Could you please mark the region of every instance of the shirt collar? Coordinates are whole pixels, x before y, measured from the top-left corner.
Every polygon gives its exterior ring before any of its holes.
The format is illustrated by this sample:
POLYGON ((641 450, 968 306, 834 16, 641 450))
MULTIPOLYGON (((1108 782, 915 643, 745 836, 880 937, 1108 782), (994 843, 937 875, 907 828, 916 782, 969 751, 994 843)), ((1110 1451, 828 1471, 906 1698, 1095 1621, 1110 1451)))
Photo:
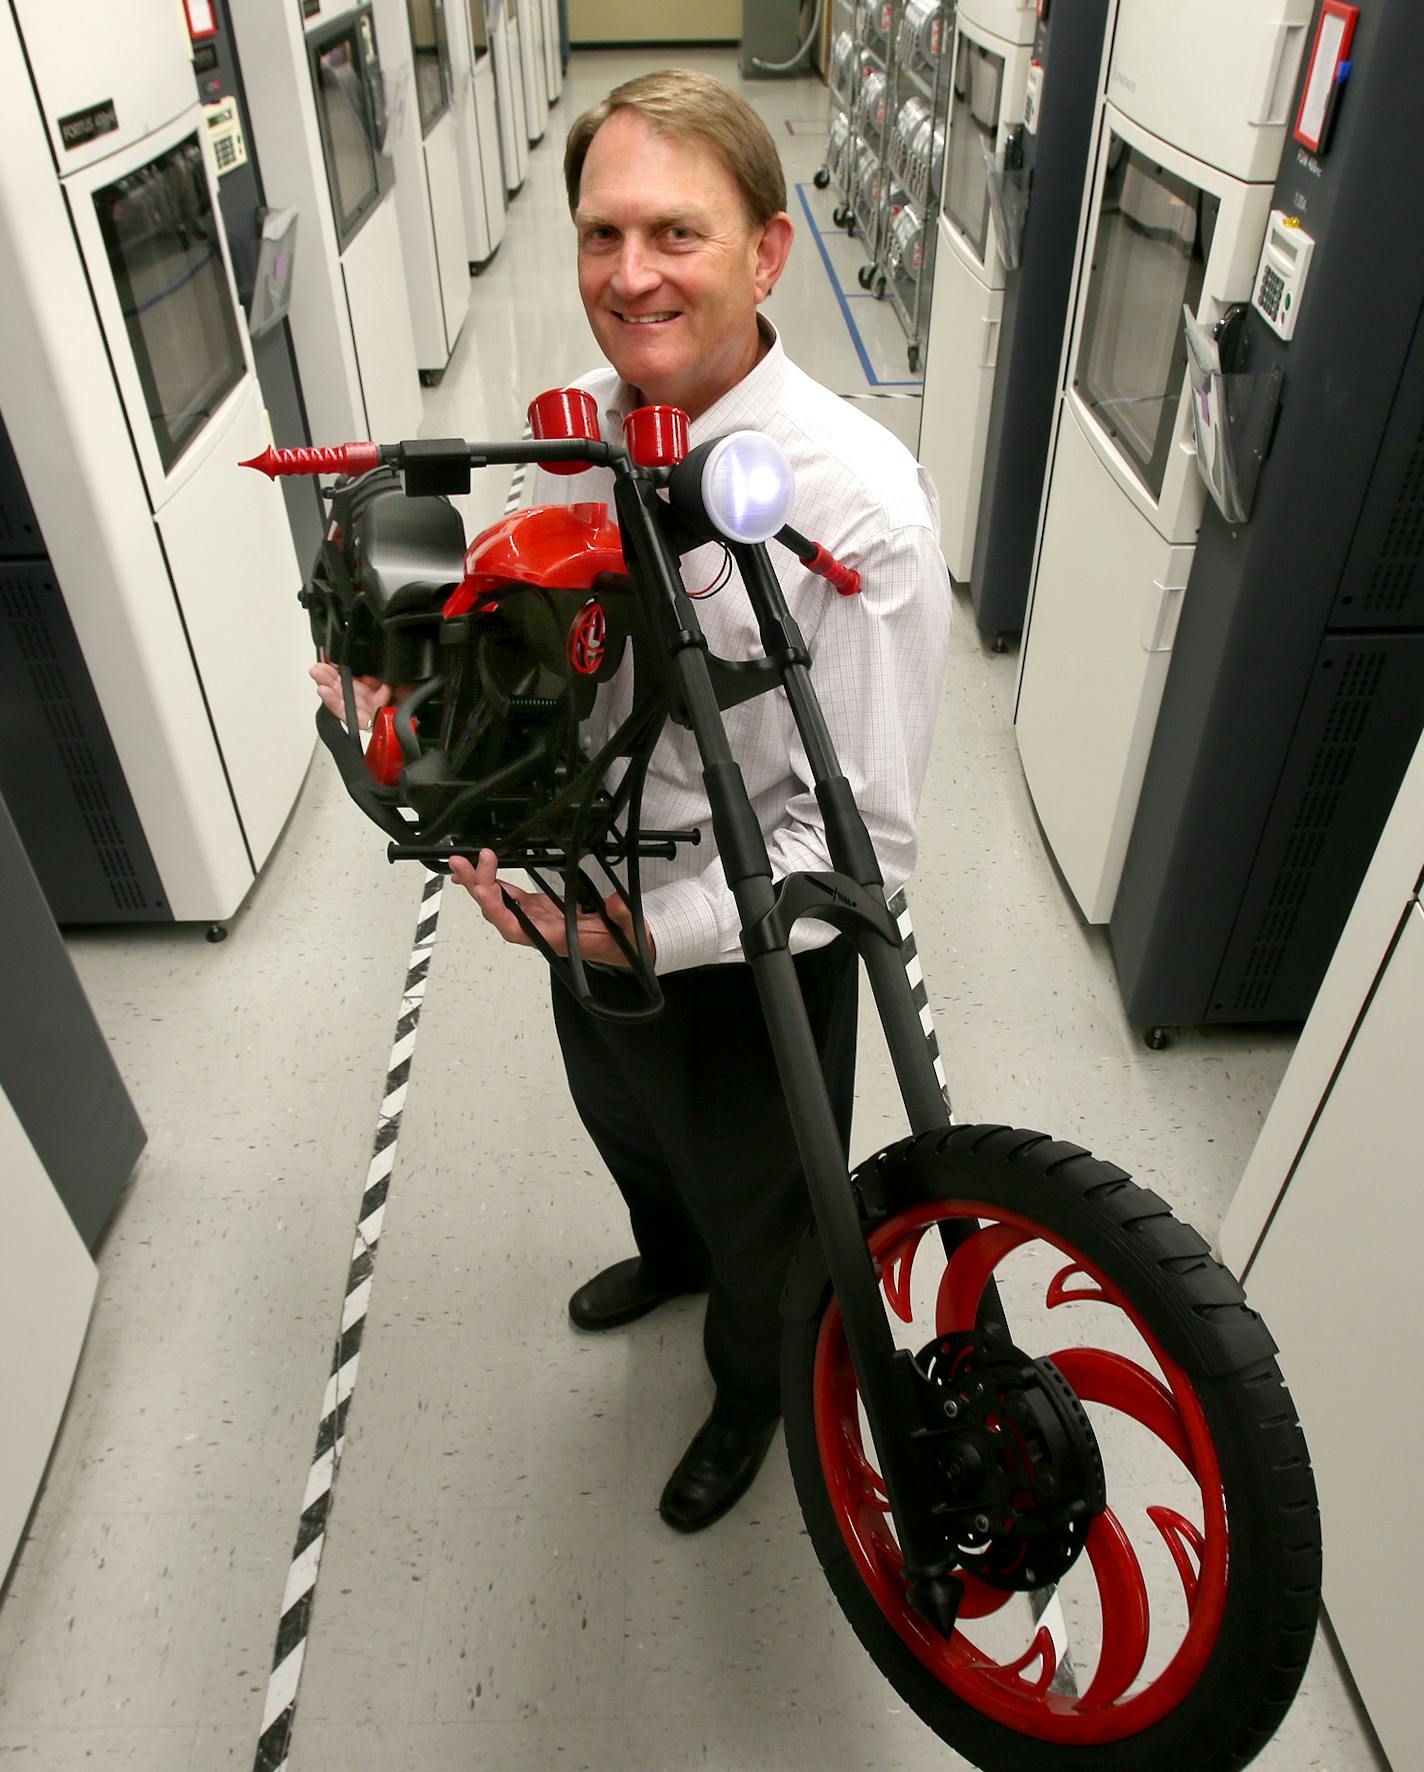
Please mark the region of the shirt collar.
MULTIPOLYGON (((750 372, 690 425, 690 442, 693 446, 735 430, 764 428, 779 409, 789 366, 777 329, 764 315, 757 314, 758 329, 769 347, 750 372)), ((623 421, 630 412, 645 403, 640 393, 618 377, 603 412, 609 426, 605 433, 621 441, 623 421)))

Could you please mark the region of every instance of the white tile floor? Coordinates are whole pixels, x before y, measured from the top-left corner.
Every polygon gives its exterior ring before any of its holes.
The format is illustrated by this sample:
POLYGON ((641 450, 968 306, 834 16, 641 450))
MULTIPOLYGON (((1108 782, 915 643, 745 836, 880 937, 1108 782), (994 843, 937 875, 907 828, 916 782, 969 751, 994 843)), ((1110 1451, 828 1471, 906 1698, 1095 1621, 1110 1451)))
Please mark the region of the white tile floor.
MULTIPOLYGON (((945 1772, 964 1764, 905 1712, 843 1625, 817 1572, 778 1452, 742 1506, 704 1537, 675 1538, 654 1513, 659 1486, 706 1407, 695 1304, 679 1302, 620 1336, 575 1339, 563 1319, 569 1289, 628 1245, 620 1211, 565 1102, 537 962, 484 940, 472 906, 447 894, 420 1031, 297 1713, 292 1772, 540 1771, 945 1772)), ((318 760, 266 873, 221 947, 191 929, 84 935, 71 948, 151 1137, 103 1250, 99 1304, 49 1478, 0 1608, 0 1762, 50 1772, 83 1766, 185 1772, 251 1764, 419 893, 318 760)), ((1081 925, 1045 853, 1023 785, 1007 713, 1015 663, 986 651, 962 610, 923 813, 923 865, 911 896, 930 995, 960 1116, 1042 1125, 1113 1156, 1212 1234, 1289 1055, 1286 1036, 1212 1030, 1152 1054, 1124 1023, 1104 936, 1081 925)), ((590 364, 559 180, 557 141, 575 113, 648 59, 581 53, 442 386, 427 395, 426 434, 517 435, 527 398, 590 364)), ((843 317, 852 314, 877 382, 904 382, 904 344, 892 315, 859 294, 841 309, 806 228, 772 309, 804 366, 914 440, 918 403, 868 379, 843 317)), ((1258 1764, 1275 1772, 1365 1772, 1379 1764, 1323 1638, 1298 1704, 1258 1764)), ((821 228, 831 201, 810 189, 826 102, 818 83, 795 81, 752 88, 821 228)), ((855 1151, 862 1155, 902 1130, 875 1032, 868 1028, 855 1151)), ((473 522, 498 514, 508 481, 490 474, 469 500, 473 522)), ((855 249, 832 237, 827 248, 852 292, 855 249)), ((730 55, 692 57, 730 74, 730 55)))

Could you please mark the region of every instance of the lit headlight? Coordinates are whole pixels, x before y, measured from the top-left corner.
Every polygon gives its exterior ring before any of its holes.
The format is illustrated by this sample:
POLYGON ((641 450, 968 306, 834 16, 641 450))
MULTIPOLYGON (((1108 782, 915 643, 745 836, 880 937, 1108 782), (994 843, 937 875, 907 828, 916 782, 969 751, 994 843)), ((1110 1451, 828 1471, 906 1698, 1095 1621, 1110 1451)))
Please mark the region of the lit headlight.
POLYGON ((794 476, 789 460, 781 447, 764 433, 741 430, 720 439, 711 446, 702 465, 699 487, 703 511, 715 529, 727 539, 748 544, 766 541, 776 535, 788 519, 794 493, 794 476))

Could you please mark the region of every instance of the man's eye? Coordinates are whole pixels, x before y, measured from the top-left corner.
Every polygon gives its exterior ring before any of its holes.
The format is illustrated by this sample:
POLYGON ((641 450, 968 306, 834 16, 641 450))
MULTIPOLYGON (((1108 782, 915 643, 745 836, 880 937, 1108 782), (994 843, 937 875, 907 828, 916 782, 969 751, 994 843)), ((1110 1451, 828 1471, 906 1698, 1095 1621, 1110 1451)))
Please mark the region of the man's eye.
POLYGON ((580 244, 586 247, 595 247, 609 244, 615 237, 615 231, 610 228, 590 228, 584 230, 580 238, 580 244))
POLYGON ((672 225, 664 230, 665 237, 674 242, 683 242, 692 240, 694 236, 691 228, 680 225, 672 225))

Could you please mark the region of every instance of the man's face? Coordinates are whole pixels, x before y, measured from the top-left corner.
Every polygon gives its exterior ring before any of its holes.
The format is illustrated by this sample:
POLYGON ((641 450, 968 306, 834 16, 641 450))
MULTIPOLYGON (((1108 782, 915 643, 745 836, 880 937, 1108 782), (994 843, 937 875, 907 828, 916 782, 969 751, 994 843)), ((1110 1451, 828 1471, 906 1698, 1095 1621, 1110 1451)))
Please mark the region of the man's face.
POLYGON ((709 146, 697 139, 676 140, 655 131, 636 111, 615 111, 592 138, 584 164, 576 213, 580 293, 592 330, 609 363, 650 402, 679 405, 695 419, 748 372, 761 354, 755 309, 779 278, 791 240, 791 222, 783 213, 763 227, 752 227, 734 178, 709 146))

